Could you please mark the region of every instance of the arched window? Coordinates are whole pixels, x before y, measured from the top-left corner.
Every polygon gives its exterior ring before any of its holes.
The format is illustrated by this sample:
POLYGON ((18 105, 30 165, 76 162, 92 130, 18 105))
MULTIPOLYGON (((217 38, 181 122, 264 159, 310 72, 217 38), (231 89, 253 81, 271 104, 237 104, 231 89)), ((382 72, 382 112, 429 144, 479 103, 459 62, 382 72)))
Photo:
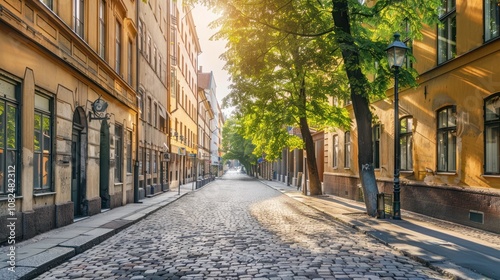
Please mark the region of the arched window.
POLYGON ((449 106, 439 110, 437 113, 438 117, 437 132, 437 171, 446 172, 452 172, 456 171, 456 138, 455 134, 456 130, 456 110, 455 106, 449 106))

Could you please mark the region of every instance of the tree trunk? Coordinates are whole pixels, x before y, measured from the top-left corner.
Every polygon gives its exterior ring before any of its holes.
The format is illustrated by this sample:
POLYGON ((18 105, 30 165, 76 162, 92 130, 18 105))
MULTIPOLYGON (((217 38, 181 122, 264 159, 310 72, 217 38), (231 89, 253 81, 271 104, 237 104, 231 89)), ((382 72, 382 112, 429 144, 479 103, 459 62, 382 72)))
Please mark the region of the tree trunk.
POLYGON ((347 0, 332 0, 333 6, 332 15, 335 28, 335 36, 336 40, 339 44, 346 69, 346 73, 350 84, 352 102, 357 125, 358 139, 358 161, 359 175, 363 191, 366 208, 368 215, 373 216, 377 215, 377 202, 378 188, 376 182, 373 166, 373 151, 371 129, 372 116, 369 107, 368 94, 364 92, 368 88, 368 82, 361 70, 359 55, 359 48, 355 44, 351 34, 349 13, 347 0))
POLYGON ((309 187, 310 195, 321 195, 322 193, 321 186, 321 182, 319 176, 316 160, 315 150, 314 145, 313 139, 308 125, 306 117, 300 117, 300 127, 302 136, 305 143, 305 147, 307 156, 307 164, 309 176, 309 187))
MULTIPOLYGON (((305 78, 306 77, 302 76, 301 85, 299 92, 299 98, 301 105, 303 109, 303 115, 299 118, 300 128, 303 140, 305 142, 305 146, 307 157, 307 171, 309 175, 309 189, 310 195, 322 195, 320 176, 317 165, 315 149, 313 140, 307 120, 305 106, 306 108, 306 99, 305 78)), ((304 186, 307 186, 307 182, 305 182, 304 186)), ((307 191, 305 193, 307 196, 307 191)))

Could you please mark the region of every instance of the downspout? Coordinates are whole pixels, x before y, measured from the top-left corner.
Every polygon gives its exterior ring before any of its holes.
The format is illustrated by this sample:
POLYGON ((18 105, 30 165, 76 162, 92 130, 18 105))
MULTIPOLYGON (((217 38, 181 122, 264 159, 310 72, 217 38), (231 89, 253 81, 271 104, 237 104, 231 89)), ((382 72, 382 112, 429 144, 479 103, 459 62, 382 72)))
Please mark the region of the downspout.
MULTIPOLYGON (((140 120, 139 116, 140 108, 137 108, 136 115, 136 149, 135 154, 134 177, 134 203, 141 203, 139 200, 139 144, 139 140, 140 120)), ((139 90, 139 46, 140 42, 139 41, 140 35, 136 37, 136 97, 137 97, 139 90)), ((136 24, 140 23, 139 22, 139 1, 136 1, 136 24)))

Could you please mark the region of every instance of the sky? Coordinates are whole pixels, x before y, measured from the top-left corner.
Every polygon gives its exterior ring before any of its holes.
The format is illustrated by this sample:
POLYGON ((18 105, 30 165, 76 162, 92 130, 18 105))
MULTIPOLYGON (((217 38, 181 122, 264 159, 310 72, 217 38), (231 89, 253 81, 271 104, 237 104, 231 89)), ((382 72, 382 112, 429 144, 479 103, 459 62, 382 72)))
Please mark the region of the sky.
POLYGON ((208 72, 213 71, 216 84, 216 95, 221 108, 222 106, 222 98, 226 96, 229 92, 229 87, 230 83, 228 80, 229 76, 227 72, 221 68, 225 66, 225 61, 220 60, 219 57, 225 50, 225 41, 218 41, 210 40, 210 37, 216 33, 216 30, 208 28, 209 23, 216 19, 217 15, 208 10, 205 6, 197 5, 191 11, 193 16, 202 52, 199 56, 199 66, 201 66, 203 72, 208 72))

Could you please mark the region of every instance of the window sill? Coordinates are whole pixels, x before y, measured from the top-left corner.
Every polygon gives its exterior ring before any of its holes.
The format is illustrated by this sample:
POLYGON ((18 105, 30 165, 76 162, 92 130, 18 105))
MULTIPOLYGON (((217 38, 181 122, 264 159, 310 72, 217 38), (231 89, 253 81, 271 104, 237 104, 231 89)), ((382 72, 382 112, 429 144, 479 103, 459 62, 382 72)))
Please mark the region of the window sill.
MULTIPOLYGON (((9 200, 9 194, 10 195, 12 194, 10 193, 6 193, 8 194, 3 194, 0 198, 0 202, 7 201, 9 200)), ((17 196, 16 194, 15 198, 16 200, 19 199, 23 198, 23 196, 17 196)), ((10 198, 11 200, 12 198, 12 197, 10 198)))
POLYGON ((500 180, 500 174, 482 174, 481 177, 490 178, 499 178, 500 180))
POLYGON ((55 192, 44 192, 42 193, 34 193, 33 196, 36 197, 41 197, 45 196, 54 195, 57 193, 55 192))
POLYGON ((403 174, 414 174, 414 171, 409 171, 411 170, 405 171, 406 170, 401 170, 400 173, 403 174))
POLYGON ((454 176, 458 174, 455 172, 436 172, 436 175, 441 175, 450 176, 454 176))

